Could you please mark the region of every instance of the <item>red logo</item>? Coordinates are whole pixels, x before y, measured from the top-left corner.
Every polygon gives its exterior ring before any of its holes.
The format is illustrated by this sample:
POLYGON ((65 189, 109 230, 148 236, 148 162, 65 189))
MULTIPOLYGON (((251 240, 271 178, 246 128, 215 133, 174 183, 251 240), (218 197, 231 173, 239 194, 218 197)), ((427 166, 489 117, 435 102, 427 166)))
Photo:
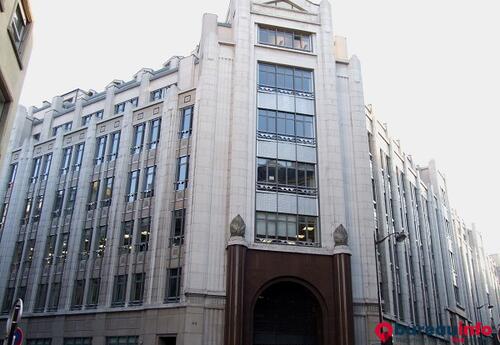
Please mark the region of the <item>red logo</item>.
POLYGON ((393 333, 393 328, 391 324, 387 322, 382 322, 376 325, 375 332, 377 336, 383 344, 384 343, 386 342, 392 337, 393 333))

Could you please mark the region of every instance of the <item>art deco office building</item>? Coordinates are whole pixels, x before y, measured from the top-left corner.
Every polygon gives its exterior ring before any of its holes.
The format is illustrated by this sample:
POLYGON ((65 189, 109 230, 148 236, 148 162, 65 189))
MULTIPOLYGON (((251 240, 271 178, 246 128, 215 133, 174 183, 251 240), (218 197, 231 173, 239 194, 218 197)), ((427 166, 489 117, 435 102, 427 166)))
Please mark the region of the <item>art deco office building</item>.
MULTIPOLYGON (((381 207, 384 182, 394 201, 399 173, 378 165, 379 146, 390 157, 395 150, 391 140, 374 134, 383 132, 365 111, 360 66, 356 57, 348 58, 344 40, 333 36, 331 9, 327 0, 318 5, 306 0, 267 1, 232 0, 225 21, 209 14, 204 16, 200 43, 190 56, 170 58, 160 70, 141 69, 129 82, 113 81, 101 92, 74 90, 24 114, 30 129, 22 145, 12 145, 0 188, 1 226, 0 296, 4 313, 18 296, 25 300, 24 329, 30 344, 124 344, 241 344, 366 345, 378 342, 373 330, 378 320, 377 275, 374 236, 377 227, 378 237, 400 230, 405 218, 395 211, 388 219, 381 207)), ((384 249, 379 245, 380 273, 385 317, 412 325, 423 317, 448 319, 447 304, 424 304, 419 298, 435 298, 434 285, 412 299, 414 281, 404 274, 417 266, 428 270, 416 286, 445 277, 440 252, 428 245, 422 247, 431 263, 408 265, 415 246, 415 227, 407 226, 410 241, 384 249), (400 293, 389 287, 406 283, 400 293)), ((433 191, 441 199, 433 168, 419 170, 412 184, 435 206, 433 191)), ((437 236, 436 219, 426 230, 425 236, 437 236)), ((429 344, 448 339, 423 336, 429 344)), ((417 340, 400 338, 401 342, 420 344, 417 340)), ((432 247, 442 242, 433 238, 432 247)), ((409 166, 403 159, 398 166, 409 166)))

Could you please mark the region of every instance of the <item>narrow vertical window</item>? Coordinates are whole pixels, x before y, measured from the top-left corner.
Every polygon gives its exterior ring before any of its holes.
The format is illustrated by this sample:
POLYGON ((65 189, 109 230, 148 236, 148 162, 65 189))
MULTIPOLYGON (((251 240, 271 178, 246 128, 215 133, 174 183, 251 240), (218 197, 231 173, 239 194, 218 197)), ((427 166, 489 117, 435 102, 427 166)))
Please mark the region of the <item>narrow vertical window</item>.
POLYGON ((139 170, 136 170, 129 173, 128 189, 126 199, 127 202, 132 202, 136 200, 137 198, 138 187, 139 175, 139 170))
POLYGON ((144 179, 143 198, 155 196, 154 195, 154 186, 155 182, 156 166, 146 167, 146 175, 144 179))
POLYGON ((178 158, 177 173, 176 191, 180 191, 186 189, 188 180, 189 157, 190 156, 182 156, 178 158))
POLYGON ((89 255, 91 250, 92 232, 92 228, 84 228, 82 232, 82 236, 80 248, 80 259, 84 259, 88 258, 89 255))
POLYGON ((85 279, 78 279, 74 281, 74 286, 71 305, 72 309, 75 309, 80 308, 83 304, 84 293, 85 283, 85 279))
POLYGON ((111 134, 110 146, 109 151, 108 160, 111 161, 115 160, 118 156, 118 152, 120 139, 120 131, 118 131, 111 134))
POLYGON ((75 172, 80 170, 83 159, 84 147, 84 143, 82 143, 77 145, 76 145, 75 149, 74 162, 74 166, 73 168, 75 172))
POLYGON ((42 176, 42 181, 47 180, 50 170, 52 159, 52 153, 45 155, 44 160, 44 166, 42 176))
POLYGON ((168 269, 167 274, 166 294, 165 301, 166 303, 171 302, 178 302, 180 299, 181 280, 182 268, 178 267, 179 268, 174 268, 168 269))
POLYGON ((9 186, 13 185, 14 182, 17 174, 18 164, 19 163, 16 163, 11 165, 10 170, 8 185, 9 186))
POLYGON ((134 129, 133 145, 131 150, 132 154, 137 154, 141 152, 144 140, 145 124, 146 123, 142 123, 142 124, 135 126, 134 129))
POLYGON ((45 306, 45 301, 46 301, 48 285, 45 283, 41 284, 39 284, 36 296, 34 311, 37 312, 43 311, 43 310, 45 306))
POLYGON ((172 245, 182 245, 184 240, 185 218, 185 209, 179 209, 173 211, 170 243, 172 245))
POLYGON ((58 190, 57 192, 56 190, 56 195, 53 208, 52 215, 54 217, 58 217, 61 215, 62 205, 63 207, 64 194, 64 190, 58 190))
POLYGON ((190 135, 192 130, 192 126, 193 106, 182 109, 182 115, 181 122, 180 137, 181 139, 188 138, 190 135))
POLYGON ((40 195, 38 196, 37 196, 33 213, 33 221, 35 222, 39 221, 41 215, 44 199, 44 195, 40 195))
POLYGON ((94 249, 98 257, 102 257, 104 254, 106 246, 107 238, 107 227, 108 226, 105 225, 97 227, 97 231, 96 240, 94 249))
POLYGON ((161 119, 157 118, 159 119, 152 120, 151 123, 150 133, 149 140, 149 149, 156 149, 158 145, 160 136, 161 123, 161 119))
POLYGON ((69 194, 67 200, 65 209, 67 213, 71 213, 73 211, 75 204, 76 201, 77 187, 71 187, 68 192, 69 192, 69 194))
POLYGON ((100 285, 100 278, 91 278, 89 282, 89 286, 87 296, 86 306, 89 307, 95 307, 98 303, 99 299, 100 285))
POLYGON ((116 306, 123 305, 125 301, 125 297, 127 281, 127 275, 116 275, 115 278, 114 283, 113 294, 112 303, 116 306))
POLYGON ((92 210, 96 208, 99 192, 99 188, 100 182, 99 180, 95 180, 90 183, 89 199, 88 204, 88 210, 92 210))
POLYGON ((135 221, 131 220, 130 221, 126 221, 122 223, 122 234, 120 252, 123 253, 128 253, 132 250, 133 234, 134 222, 135 221))
POLYGON ((148 218, 142 218, 140 221, 138 234, 137 243, 137 247, 138 251, 142 252, 143 251, 147 251, 149 242, 151 227, 151 217, 146 217, 148 218))
POLYGON ((53 311, 57 310, 58 308, 60 293, 61 288, 61 284, 58 282, 53 282, 51 286, 48 306, 48 310, 53 311))
POLYGON ((131 304, 142 304, 143 300, 144 290, 145 280, 146 274, 144 273, 136 273, 133 277, 132 285, 130 293, 130 300, 131 304))
POLYGON ((71 156, 72 152, 72 147, 68 147, 63 149, 63 154, 60 172, 60 175, 64 175, 68 173, 70 165, 71 156))
POLYGON ((41 160, 42 158, 40 157, 38 157, 33 160, 33 164, 32 173, 30 178, 30 182, 33 183, 35 183, 38 178, 40 171, 41 160))
POLYGON ((97 138, 97 142, 95 154, 95 165, 98 165, 104 162, 105 153, 106 147, 106 136, 102 136, 102 137, 97 138))
POLYGON ((109 177, 105 179, 104 189, 101 204, 101 206, 110 206, 112 198, 113 191, 114 177, 109 177))
POLYGON ((27 198, 25 202, 25 205, 23 213, 23 217, 21 221, 21 224, 27 224, 29 221, 30 213, 31 215, 32 203, 33 199, 31 198, 27 198))

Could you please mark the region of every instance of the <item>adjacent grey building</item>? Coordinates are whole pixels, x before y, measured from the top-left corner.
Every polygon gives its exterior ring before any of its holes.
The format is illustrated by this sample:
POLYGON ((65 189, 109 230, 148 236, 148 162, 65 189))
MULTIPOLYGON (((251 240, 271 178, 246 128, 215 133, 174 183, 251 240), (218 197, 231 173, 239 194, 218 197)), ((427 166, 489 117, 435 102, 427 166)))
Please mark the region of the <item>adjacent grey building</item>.
MULTIPOLYGON (((31 345, 242 344, 366 345, 379 342, 373 329, 379 320, 378 289, 380 285, 385 318, 411 327, 427 322, 432 324, 493 319, 498 322, 498 301, 498 281, 493 278, 477 234, 468 228, 461 244, 456 237, 458 220, 449 210, 445 181, 432 164, 426 168, 416 167, 364 104, 360 64, 357 58, 348 56, 344 38, 333 36, 331 8, 327 0, 318 4, 305 0, 232 0, 225 19, 210 14, 204 15, 200 42, 191 55, 171 58, 159 70, 141 69, 128 81, 113 80, 102 92, 74 90, 18 114, 16 132, 0 181, 0 302, 5 314, 17 297, 26 301, 23 328, 31 345), (405 230, 409 240, 396 244, 390 239, 375 249, 374 237, 405 230), (495 309, 473 309, 488 296, 495 309), (471 280, 470 273, 483 269, 482 281, 471 280), (380 262, 380 275, 376 268, 376 251, 380 262)), ((449 342, 449 336, 420 335, 395 338, 398 342, 411 344, 449 342)))

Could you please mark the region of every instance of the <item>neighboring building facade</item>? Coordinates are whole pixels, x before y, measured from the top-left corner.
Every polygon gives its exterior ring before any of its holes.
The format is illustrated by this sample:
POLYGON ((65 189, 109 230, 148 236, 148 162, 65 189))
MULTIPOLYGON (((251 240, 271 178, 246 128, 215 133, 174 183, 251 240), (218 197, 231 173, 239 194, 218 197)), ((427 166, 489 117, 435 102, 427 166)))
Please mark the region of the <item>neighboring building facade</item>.
MULTIPOLYGON (((344 39, 333 37, 331 9, 327 0, 318 5, 305 0, 267 1, 233 0, 223 24, 213 14, 204 15, 200 44, 189 57, 173 57, 159 70, 141 69, 130 82, 112 81, 103 92, 73 90, 19 116, 19 128, 29 128, 24 141, 10 142, 7 170, 0 184, 0 251, 0 302, 5 314, 17 297, 25 300, 23 327, 30 344, 91 344, 95 345, 174 344, 302 344, 378 344, 374 329, 378 321, 377 280, 373 229, 385 232, 402 229, 402 225, 388 228, 374 218, 374 196, 384 192, 378 184, 395 184, 379 174, 373 159, 374 178, 369 164, 381 144, 379 123, 365 112, 360 66, 356 57, 348 58, 344 39), (367 131, 378 139, 368 140, 367 131)), ((400 294, 389 294, 388 278, 396 281, 382 252, 382 283, 387 317, 411 323, 427 318, 447 318, 445 307, 453 305, 432 295, 437 304, 416 315, 420 298, 428 298, 434 290, 416 296, 409 308, 411 279, 400 294)), ((443 230, 434 224, 425 228, 433 246, 426 246, 428 273, 445 277, 444 264, 439 261, 443 230)), ((415 176, 412 180, 422 198, 434 200, 433 185, 445 187, 444 180, 434 181, 438 172, 412 168, 415 176)), ((402 262, 413 246, 410 226, 410 240, 403 244, 407 251, 393 247, 402 262)), ((393 155, 393 141, 386 137, 385 155, 393 155)), ((430 343, 446 338, 423 337, 430 343)), ((409 163, 401 159, 399 171, 409 163)), ((419 345, 420 338, 406 340, 419 345)))
MULTIPOLYGON (((445 177, 437 170, 433 160, 427 167, 416 166, 410 155, 403 152, 399 142, 390 137, 386 125, 377 120, 370 105, 366 113, 372 171, 373 199, 377 238, 382 238, 390 233, 404 231, 409 238, 401 244, 391 238, 378 245, 378 256, 381 268, 379 278, 385 318, 409 329, 415 329, 414 325, 423 326, 450 326, 456 330, 460 323, 471 326, 480 321, 483 325, 494 326, 500 324, 500 283, 494 273, 495 265, 485 254, 480 233, 466 226, 463 220, 450 207, 445 177)), ((420 332, 416 335, 396 335, 395 343, 407 344, 450 343, 450 338, 447 330, 445 336, 420 332)), ((483 339, 475 338, 465 340, 472 344, 491 344, 493 337, 483 339)))
POLYGON ((0 3, 0 171, 3 164, 9 143, 10 134, 16 117, 18 102, 22 87, 31 51, 32 41, 32 17, 28 0, 2 0, 0 3))

